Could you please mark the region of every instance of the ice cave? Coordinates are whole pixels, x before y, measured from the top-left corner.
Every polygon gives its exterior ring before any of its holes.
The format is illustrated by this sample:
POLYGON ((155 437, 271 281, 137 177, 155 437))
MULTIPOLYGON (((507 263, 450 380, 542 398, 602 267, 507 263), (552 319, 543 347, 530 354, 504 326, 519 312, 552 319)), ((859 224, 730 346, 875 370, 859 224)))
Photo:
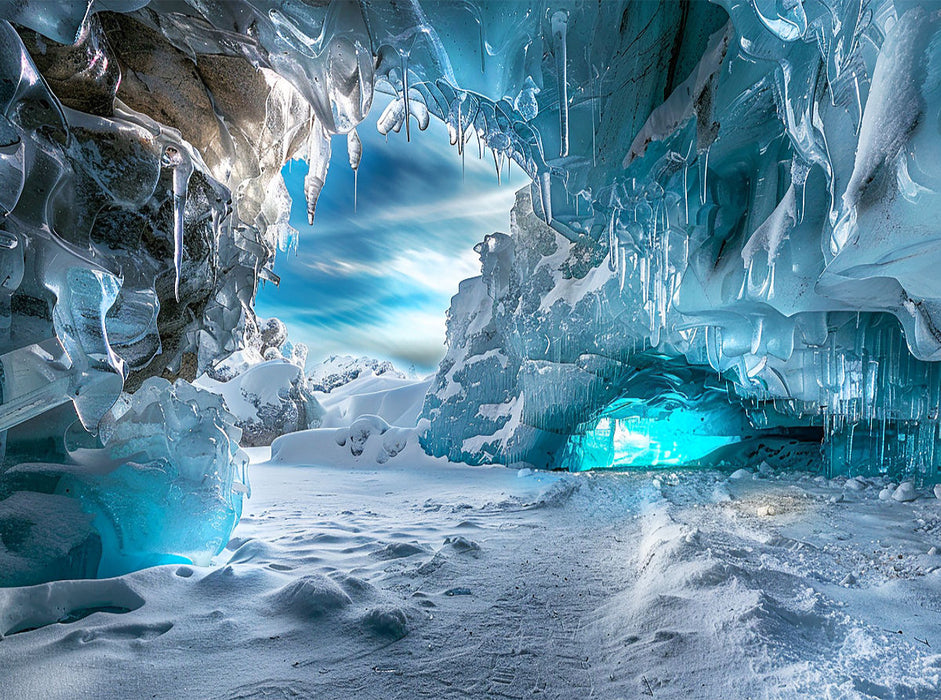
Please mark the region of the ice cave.
POLYGON ((0 698, 915 698, 941 698, 941 278, 941 92, 941 0, 0 0, 0 698))

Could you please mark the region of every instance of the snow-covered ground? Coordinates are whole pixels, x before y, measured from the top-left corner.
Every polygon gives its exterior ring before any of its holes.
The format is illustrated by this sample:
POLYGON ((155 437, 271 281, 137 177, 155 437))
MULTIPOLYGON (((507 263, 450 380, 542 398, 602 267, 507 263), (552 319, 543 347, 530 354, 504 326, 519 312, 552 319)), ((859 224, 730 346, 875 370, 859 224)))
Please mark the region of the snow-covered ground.
POLYGON ((232 540, 213 568, 168 565, 105 581, 62 582, 0 592, 0 694, 1 698, 478 698, 482 697, 619 698, 936 698, 941 696, 941 556, 928 550, 941 544, 941 500, 925 497, 909 503, 878 499, 879 485, 818 481, 807 475, 731 479, 717 472, 530 474, 499 468, 471 468, 415 456, 378 467, 352 463, 316 467, 261 462, 253 468, 253 494, 232 540))

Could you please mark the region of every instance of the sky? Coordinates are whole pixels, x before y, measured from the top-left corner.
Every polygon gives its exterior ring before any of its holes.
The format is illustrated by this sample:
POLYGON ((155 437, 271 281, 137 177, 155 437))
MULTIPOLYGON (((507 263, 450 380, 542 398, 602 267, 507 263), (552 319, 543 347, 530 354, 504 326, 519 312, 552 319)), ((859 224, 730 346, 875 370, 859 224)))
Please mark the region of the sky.
POLYGON ((307 224, 303 185, 307 164, 294 160, 281 171, 292 199, 291 224, 300 232, 297 252, 278 252, 273 271, 281 277, 280 288, 268 282, 258 292, 255 308, 261 318, 277 316, 288 326, 290 341, 307 343, 312 363, 332 354, 354 354, 392 360, 399 367, 424 372, 433 370, 445 352, 445 313, 460 281, 480 274, 479 259, 472 246, 494 231, 507 231, 515 191, 529 180, 515 165, 508 184, 504 167, 503 185, 498 185, 492 157, 488 151, 481 161, 473 137, 466 152, 463 178, 461 157, 449 143, 446 125, 433 118, 427 130, 421 133, 412 119, 410 143, 406 139, 405 128, 384 138, 374 125, 389 99, 378 95, 370 114, 358 129, 364 147, 358 177, 357 209, 353 208, 354 176, 348 160, 345 136, 333 136, 331 165, 318 203, 313 227, 307 224))

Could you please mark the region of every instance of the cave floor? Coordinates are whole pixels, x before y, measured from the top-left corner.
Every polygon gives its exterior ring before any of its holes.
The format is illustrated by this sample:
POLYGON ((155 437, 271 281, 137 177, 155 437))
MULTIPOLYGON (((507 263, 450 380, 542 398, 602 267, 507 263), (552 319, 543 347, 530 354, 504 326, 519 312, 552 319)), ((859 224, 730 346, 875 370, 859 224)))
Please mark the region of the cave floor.
MULTIPOLYGON (((941 555, 927 552, 941 541, 941 500, 924 497, 910 504, 878 500, 878 484, 859 490, 803 474, 731 480, 718 472, 527 474, 500 468, 473 468, 429 462, 378 468, 254 464, 253 493, 231 542, 212 567, 167 565, 84 586, 97 586, 98 611, 69 624, 57 623, 0 639, 0 698, 586 698, 941 697, 941 555), (123 614, 108 599, 131 590, 144 604, 123 614)), ((60 606, 76 581, 46 585, 60 606)))

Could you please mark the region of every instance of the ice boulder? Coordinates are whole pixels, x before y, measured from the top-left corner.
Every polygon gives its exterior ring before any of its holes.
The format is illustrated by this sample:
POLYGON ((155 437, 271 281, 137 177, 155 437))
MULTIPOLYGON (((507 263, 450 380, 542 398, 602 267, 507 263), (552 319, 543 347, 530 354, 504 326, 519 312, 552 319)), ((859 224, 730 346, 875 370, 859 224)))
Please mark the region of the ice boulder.
POLYGON ((13 562, 15 568, 0 568, 0 583, 23 583, 26 571, 30 582, 76 576, 113 576, 146 566, 174 562, 190 562, 204 566, 223 549, 240 516, 243 496, 248 490, 247 458, 238 445, 240 431, 219 396, 196 388, 184 381, 150 378, 132 395, 124 394, 102 421, 99 437, 86 432, 75 422, 65 435, 70 464, 28 463, 15 466, 5 474, 11 480, 51 490, 50 494, 19 492, 0 502, 0 523, 4 524, 0 561, 13 562), (34 507, 37 498, 56 501, 55 507, 34 507), (53 521, 65 518, 60 531, 53 521))

